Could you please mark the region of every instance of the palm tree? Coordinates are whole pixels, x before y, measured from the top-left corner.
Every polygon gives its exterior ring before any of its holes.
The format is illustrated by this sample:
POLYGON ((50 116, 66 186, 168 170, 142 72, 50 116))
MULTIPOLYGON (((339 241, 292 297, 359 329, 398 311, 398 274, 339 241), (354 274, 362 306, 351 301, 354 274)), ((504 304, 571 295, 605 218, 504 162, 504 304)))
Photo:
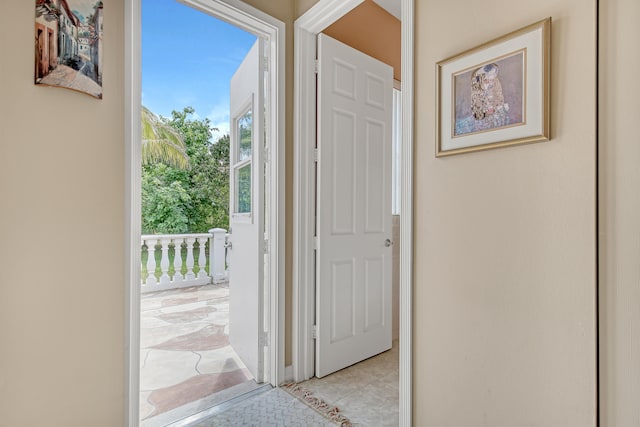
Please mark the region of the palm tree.
POLYGON ((147 108, 142 105, 142 162, 146 165, 158 162, 163 162, 180 169, 189 169, 189 158, 186 152, 186 147, 182 135, 175 129, 168 125, 160 118, 147 108))

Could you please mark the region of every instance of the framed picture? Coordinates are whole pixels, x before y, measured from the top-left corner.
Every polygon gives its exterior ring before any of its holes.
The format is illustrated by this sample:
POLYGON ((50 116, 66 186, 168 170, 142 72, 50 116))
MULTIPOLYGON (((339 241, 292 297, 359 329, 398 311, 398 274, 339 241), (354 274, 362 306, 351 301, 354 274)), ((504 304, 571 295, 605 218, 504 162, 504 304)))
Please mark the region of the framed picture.
POLYGON ((437 134, 436 157, 501 147, 549 140, 550 58, 550 43, 551 17, 437 63, 437 134))
POLYGON ((36 85, 62 87, 90 95, 97 98, 102 98, 103 42, 103 0, 35 0, 35 54, 34 81, 36 85))

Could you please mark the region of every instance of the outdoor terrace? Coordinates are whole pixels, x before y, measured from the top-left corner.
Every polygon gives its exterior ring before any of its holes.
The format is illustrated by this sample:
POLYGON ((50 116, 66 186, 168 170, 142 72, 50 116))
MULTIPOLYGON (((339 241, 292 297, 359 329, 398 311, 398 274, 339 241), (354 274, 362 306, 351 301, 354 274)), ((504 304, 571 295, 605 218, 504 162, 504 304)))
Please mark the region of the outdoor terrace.
POLYGON ((257 387, 251 375, 229 344, 229 292, 226 257, 226 230, 218 229, 208 233, 192 235, 164 235, 142 236, 142 274, 140 381, 140 417, 144 427, 164 426, 201 411, 257 387), (176 258, 176 247, 180 248, 180 256, 176 258))

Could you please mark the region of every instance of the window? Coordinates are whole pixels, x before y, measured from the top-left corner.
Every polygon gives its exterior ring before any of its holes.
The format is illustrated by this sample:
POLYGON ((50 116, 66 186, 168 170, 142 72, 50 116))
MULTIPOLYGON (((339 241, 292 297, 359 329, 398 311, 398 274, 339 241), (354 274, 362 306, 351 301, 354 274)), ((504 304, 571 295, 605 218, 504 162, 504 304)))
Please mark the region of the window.
POLYGON ((235 186, 236 190, 236 200, 235 213, 251 213, 251 164, 249 163, 237 169, 235 186))
POLYGON ((235 132, 237 139, 234 167, 234 213, 239 214, 250 214, 252 211, 252 169, 253 127, 252 110, 250 105, 241 116, 235 120, 235 132))
POLYGON ((252 112, 253 111, 249 110, 239 118, 237 122, 238 147, 238 161, 243 161, 251 157, 252 143, 252 112))

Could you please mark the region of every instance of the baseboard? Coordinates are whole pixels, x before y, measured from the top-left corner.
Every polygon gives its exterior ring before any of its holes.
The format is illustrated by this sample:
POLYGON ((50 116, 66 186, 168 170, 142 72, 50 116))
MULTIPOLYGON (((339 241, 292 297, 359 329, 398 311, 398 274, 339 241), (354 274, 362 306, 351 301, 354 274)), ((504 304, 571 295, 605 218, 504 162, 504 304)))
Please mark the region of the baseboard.
POLYGON ((286 383, 292 382, 294 379, 294 374, 293 365, 287 365, 289 366, 285 366, 284 377, 283 382, 286 383))

